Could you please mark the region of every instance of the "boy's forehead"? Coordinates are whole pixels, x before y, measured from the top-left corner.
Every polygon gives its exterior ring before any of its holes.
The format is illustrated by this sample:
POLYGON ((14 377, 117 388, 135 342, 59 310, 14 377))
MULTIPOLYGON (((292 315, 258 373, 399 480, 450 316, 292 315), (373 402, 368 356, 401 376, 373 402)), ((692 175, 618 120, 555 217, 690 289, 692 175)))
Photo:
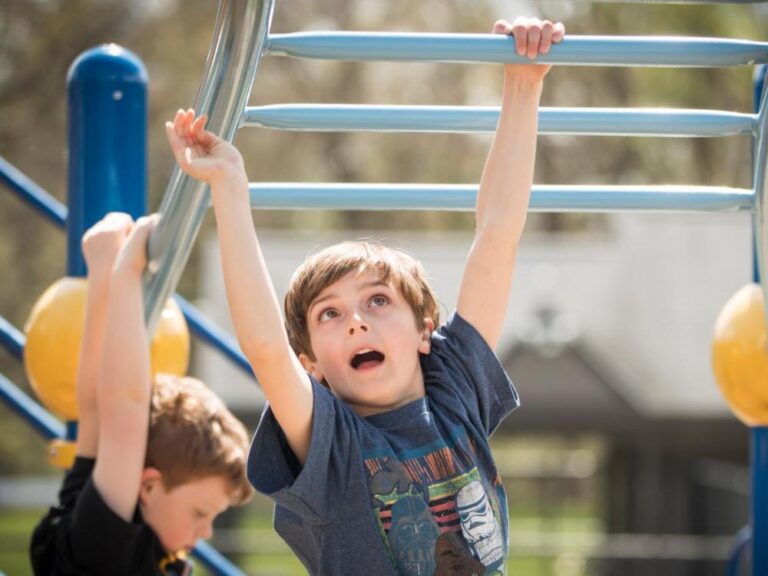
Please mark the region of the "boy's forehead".
POLYGON ((324 287, 312 300, 310 307, 320 301, 332 297, 343 288, 348 287, 359 289, 366 288, 370 286, 391 286, 391 282, 384 279, 384 274, 381 270, 369 268, 363 268, 349 271, 340 278, 324 287))

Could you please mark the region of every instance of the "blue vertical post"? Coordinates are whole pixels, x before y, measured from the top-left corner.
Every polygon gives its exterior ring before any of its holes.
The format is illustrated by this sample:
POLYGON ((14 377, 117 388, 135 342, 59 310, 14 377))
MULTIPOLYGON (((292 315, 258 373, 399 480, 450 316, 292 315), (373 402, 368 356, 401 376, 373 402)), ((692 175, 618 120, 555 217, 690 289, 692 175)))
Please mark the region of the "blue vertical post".
POLYGON ((754 427, 751 429, 752 441, 751 455, 752 475, 752 540, 753 576, 762 576, 768 574, 768 485, 768 435, 768 427, 754 427))
MULTIPOLYGON (((109 211, 127 212, 135 218, 146 213, 147 197, 146 135, 147 115, 147 72, 141 60, 133 53, 117 45, 109 44, 90 49, 79 56, 70 67, 67 78, 68 92, 68 195, 67 246, 67 275, 79 277, 85 276, 87 271, 80 244, 83 233, 109 211)), ((75 439, 76 425, 67 423, 67 439, 75 439)))
MULTIPOLYGON (((751 430, 751 482, 752 494, 751 505, 753 576, 768 575, 768 427, 754 426, 751 430)), ((765 84, 767 66, 763 65, 756 68, 753 81, 754 91, 754 103, 755 111, 759 113, 759 107, 765 84)), ((760 282, 759 271, 757 264, 758 251, 755 242, 755 231, 753 226, 753 278, 755 282, 760 282)))

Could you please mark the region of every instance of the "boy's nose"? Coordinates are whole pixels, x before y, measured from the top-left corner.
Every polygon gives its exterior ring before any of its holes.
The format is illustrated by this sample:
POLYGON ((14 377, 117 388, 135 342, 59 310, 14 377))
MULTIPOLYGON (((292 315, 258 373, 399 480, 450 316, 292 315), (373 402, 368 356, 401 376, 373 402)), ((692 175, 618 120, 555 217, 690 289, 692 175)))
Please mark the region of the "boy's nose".
POLYGON ((206 523, 198 528, 198 538, 205 540, 209 540, 213 534, 213 528, 212 523, 206 523))
POLYGON ((353 335, 357 329, 363 332, 368 332, 368 327, 361 317, 358 313, 354 313, 351 318, 350 325, 348 329, 348 334, 353 335))

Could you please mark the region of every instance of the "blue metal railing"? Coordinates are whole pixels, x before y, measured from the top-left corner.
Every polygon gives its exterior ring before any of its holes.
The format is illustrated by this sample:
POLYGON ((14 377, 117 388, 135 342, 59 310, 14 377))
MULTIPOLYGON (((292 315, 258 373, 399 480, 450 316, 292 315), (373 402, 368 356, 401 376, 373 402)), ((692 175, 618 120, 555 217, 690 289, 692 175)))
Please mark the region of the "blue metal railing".
POLYGON ((31 426, 46 439, 64 438, 66 434, 66 426, 54 417, 6 377, 0 373, 0 398, 13 409, 31 426))
MULTIPOLYGON (((414 33, 338 32, 299 32, 268 36, 266 54, 326 60, 472 63, 530 63, 527 57, 518 55, 514 49, 514 39, 505 36, 489 34, 436 34, 414 33)), ((682 37, 643 37, 569 36, 562 43, 552 46, 550 52, 537 58, 537 62, 561 65, 590 66, 657 67, 721 67, 751 65, 768 62, 768 43, 726 39, 682 37)))
MULTIPOLYGON (((283 104, 245 108, 243 126, 286 130, 324 132, 365 131, 390 132, 494 132, 498 121, 499 107, 441 106, 392 106, 313 104, 283 104)), ((711 110, 584 108, 541 108, 539 115, 539 134, 558 134, 687 137, 713 137, 754 134, 758 127, 758 115, 711 110)))
MULTIPOLYGON (((252 207, 260 209, 325 209, 348 210, 440 210, 469 211, 474 210, 478 185, 360 184, 332 183, 325 184, 260 182, 249 184, 252 207)), ((644 186, 608 185, 604 186, 554 185, 533 185, 529 210, 536 212, 604 212, 637 211, 718 212, 749 211, 754 209, 754 194, 751 190, 725 187, 691 186, 644 186)))
MULTIPOLYGON (((7 183, 11 180, 15 183, 8 188, 36 210, 45 214, 49 220, 60 228, 66 228, 68 208, 0 156, 0 181, 7 183)), ((231 360, 247 374, 253 377, 250 365, 240 350, 236 340, 224 330, 209 320, 193 305, 178 294, 174 296, 182 311, 192 333, 203 341, 212 346, 231 360)), ((0 343, 20 358, 23 347, 23 334, 0 316, 0 343)))

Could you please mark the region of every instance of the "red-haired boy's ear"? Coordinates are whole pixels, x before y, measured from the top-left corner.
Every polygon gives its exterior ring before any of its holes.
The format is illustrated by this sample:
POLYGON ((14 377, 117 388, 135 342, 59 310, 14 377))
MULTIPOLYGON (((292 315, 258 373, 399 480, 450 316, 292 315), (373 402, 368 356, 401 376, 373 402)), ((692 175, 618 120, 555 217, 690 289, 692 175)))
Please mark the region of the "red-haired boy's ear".
POLYGON ((431 347, 431 335, 435 328, 433 319, 426 317, 423 320, 423 327, 421 331, 421 340, 418 349, 419 352, 423 354, 429 354, 431 347))
POLYGON ((162 473, 157 469, 153 467, 148 467, 143 469, 141 479, 139 499, 142 503, 146 504, 151 497, 158 488, 161 487, 162 473))

